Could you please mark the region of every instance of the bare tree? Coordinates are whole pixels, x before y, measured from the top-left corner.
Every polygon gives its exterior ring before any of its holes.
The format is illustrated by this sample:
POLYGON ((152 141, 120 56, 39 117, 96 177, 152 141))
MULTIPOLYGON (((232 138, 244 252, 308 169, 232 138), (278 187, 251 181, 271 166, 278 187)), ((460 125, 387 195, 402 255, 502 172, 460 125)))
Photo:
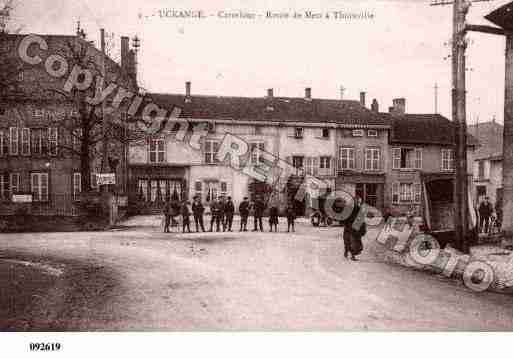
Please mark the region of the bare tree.
MULTIPOLYGON (((109 104, 101 103, 97 105, 93 105, 86 101, 87 97, 93 98, 96 90, 95 84, 97 77, 102 76, 106 84, 113 82, 121 86, 130 84, 130 79, 122 73, 120 66, 113 61, 107 58, 103 60, 98 50, 92 50, 93 46, 83 38, 79 37, 66 42, 57 52, 67 60, 69 68, 72 69, 76 66, 82 69, 87 69, 93 76, 93 85, 84 91, 73 87, 69 92, 58 86, 53 86, 39 89, 51 97, 59 98, 64 102, 72 105, 75 110, 71 116, 68 112, 64 117, 59 118, 55 117, 50 125, 58 128, 69 141, 59 141, 58 148, 66 154, 79 157, 80 161, 80 170, 82 181, 82 191, 86 192, 91 190, 91 170, 92 160, 101 156, 101 145, 105 140, 108 144, 110 154, 116 152, 121 153, 120 149, 136 137, 136 131, 129 130, 127 126, 123 126, 121 122, 126 121, 126 117, 120 110, 107 115, 105 109, 109 104), (106 61, 103 67, 100 61, 106 61), (117 115, 118 121, 113 120, 117 115)), ((119 161, 114 156, 107 158, 111 171, 115 171, 119 161)))

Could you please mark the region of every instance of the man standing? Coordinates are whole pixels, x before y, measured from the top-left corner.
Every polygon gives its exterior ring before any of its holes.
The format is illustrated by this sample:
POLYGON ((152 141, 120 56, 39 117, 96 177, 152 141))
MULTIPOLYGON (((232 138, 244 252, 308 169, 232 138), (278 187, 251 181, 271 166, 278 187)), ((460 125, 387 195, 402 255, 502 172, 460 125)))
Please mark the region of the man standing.
POLYGON ((258 224, 259 230, 263 232, 263 225, 262 221, 263 213, 265 209, 265 205, 263 201, 262 201, 260 197, 257 197, 254 203, 254 227, 253 231, 257 231, 257 222, 258 224))
POLYGON ((233 219, 235 208, 234 209, 234 204, 231 198, 232 197, 227 197, 227 201, 225 203, 224 207, 225 223, 227 230, 231 232, 232 230, 233 219))
POLYGON ((213 231, 214 222, 216 225, 216 231, 219 232, 220 230, 220 204, 218 200, 212 200, 210 207, 211 214, 210 231, 210 232, 214 232, 213 231))
POLYGON ((180 210, 182 217, 182 231, 184 234, 187 227, 188 233, 191 233, 190 226, 190 217, 189 202, 185 200, 184 200, 181 206, 180 210))
POLYGON ((225 197, 223 196, 221 196, 218 202, 219 218, 219 219, 222 229, 223 232, 226 231, 226 226, 225 207, 225 202, 226 204, 225 197))
POLYGON ((194 199, 192 206, 192 210, 194 218, 195 224, 196 232, 199 232, 199 226, 203 232, 205 232, 203 220, 204 207, 201 202, 201 198, 197 195, 194 199))
POLYGON ((493 207, 491 203, 489 201, 489 197, 485 197, 484 201, 480 204, 478 211, 479 211, 480 223, 480 231, 483 231, 483 227, 484 229, 484 233, 488 234, 489 230, 490 218, 493 212, 493 207), (484 228, 483 226, 484 223, 484 228))
POLYGON ((163 211, 165 223, 164 224, 164 233, 169 233, 169 228, 171 217, 171 205, 169 199, 165 203, 163 211))
POLYGON ((244 197, 243 201, 240 203, 239 208, 239 212, 241 220, 240 227, 240 231, 247 231, 247 222, 249 214, 249 210, 250 204, 248 200, 248 197, 244 197))

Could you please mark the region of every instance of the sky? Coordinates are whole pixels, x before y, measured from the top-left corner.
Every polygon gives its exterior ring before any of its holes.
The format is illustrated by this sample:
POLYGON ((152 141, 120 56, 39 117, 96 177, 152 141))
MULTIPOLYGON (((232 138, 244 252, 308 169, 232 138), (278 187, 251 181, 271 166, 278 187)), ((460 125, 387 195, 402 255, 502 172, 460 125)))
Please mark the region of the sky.
MULTIPOLYGON (((265 96, 267 88, 273 88, 275 96, 302 97, 305 87, 311 87, 314 98, 340 98, 340 88, 345 87, 344 99, 358 99, 361 91, 367 92, 367 106, 376 97, 382 111, 387 111, 393 98, 406 97, 408 113, 435 113, 435 82, 438 86, 438 112, 451 119, 451 58, 452 6, 430 6, 430 0, 375 1, 345 0, 288 0, 176 0, 172 1, 156 0, 133 1, 121 0, 15 0, 11 27, 23 26, 22 33, 74 34, 79 19, 89 39, 98 42, 101 27, 114 36, 109 41, 111 55, 116 58, 119 54, 119 36, 141 37, 138 72, 141 87, 153 92, 183 93, 185 81, 192 81, 192 94, 231 96, 265 96), (268 19, 264 17, 251 20, 218 18, 218 11, 233 12, 240 11, 265 15, 267 11, 292 13, 341 11, 374 14, 372 19, 337 20, 332 16, 328 19, 268 19), (202 10, 208 17, 201 19, 160 18, 158 11, 171 10, 202 10)), ((504 37, 470 32, 467 56, 467 123, 486 122, 495 117, 498 122, 503 121, 504 83, 504 37)), ((470 9, 467 23, 491 25, 482 17, 510 0, 475 2, 470 9)))

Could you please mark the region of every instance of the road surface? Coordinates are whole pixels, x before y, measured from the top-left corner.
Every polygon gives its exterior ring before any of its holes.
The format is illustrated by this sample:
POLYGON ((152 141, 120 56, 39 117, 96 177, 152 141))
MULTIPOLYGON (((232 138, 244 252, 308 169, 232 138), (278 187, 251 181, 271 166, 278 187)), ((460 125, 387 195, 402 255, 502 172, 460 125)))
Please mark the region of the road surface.
POLYGON ((513 302, 510 296, 491 293, 474 293, 456 281, 387 263, 382 260, 380 245, 371 238, 377 233, 372 230, 364 241, 365 251, 357 263, 344 259, 340 228, 315 228, 301 223, 294 233, 238 233, 164 234, 156 227, 135 227, 120 231, 98 232, 26 234, 0 234, 0 327, 4 330, 180 330, 485 330, 513 330, 513 302))

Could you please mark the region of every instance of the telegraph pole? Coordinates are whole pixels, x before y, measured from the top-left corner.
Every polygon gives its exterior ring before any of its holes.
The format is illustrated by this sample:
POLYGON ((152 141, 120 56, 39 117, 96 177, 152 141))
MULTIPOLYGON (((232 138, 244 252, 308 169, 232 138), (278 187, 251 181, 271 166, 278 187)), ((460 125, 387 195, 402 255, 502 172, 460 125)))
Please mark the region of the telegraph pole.
POLYGON ((466 253, 468 252, 467 234, 468 230, 468 188, 467 157, 466 96, 465 59, 465 53, 467 45, 466 40, 466 17, 471 3, 465 0, 461 0, 447 1, 443 0, 434 2, 430 5, 453 5, 453 23, 452 46, 452 91, 451 95, 452 99, 452 117, 455 129, 455 143, 454 156, 455 172, 454 195, 453 199, 454 203, 454 222, 455 232, 454 245, 459 249, 466 253))
MULTIPOLYGON (((102 174, 106 173, 107 157, 108 150, 107 131, 108 131, 107 124, 107 119, 105 115, 104 107, 104 103, 103 101, 101 106, 102 122, 102 133, 103 137, 102 144, 101 172, 102 174)), ((101 54, 102 52, 101 59, 102 57, 101 66, 102 76, 105 81, 106 75, 106 51, 105 34, 105 30, 100 28, 101 37, 100 42, 101 40, 101 54)), ((109 185, 104 185, 104 191, 107 191, 109 185)), ((103 90, 103 83, 100 84, 103 90)))

